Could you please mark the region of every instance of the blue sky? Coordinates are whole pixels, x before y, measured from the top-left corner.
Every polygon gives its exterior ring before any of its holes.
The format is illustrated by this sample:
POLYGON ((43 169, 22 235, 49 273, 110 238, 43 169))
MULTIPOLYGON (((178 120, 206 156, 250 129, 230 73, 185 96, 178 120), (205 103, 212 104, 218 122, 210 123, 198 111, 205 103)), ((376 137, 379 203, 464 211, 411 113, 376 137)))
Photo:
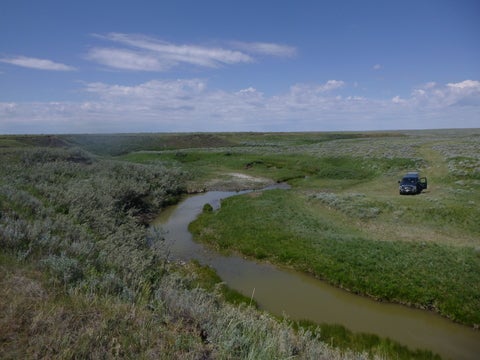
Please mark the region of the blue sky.
POLYGON ((480 127, 480 2, 463 0, 399 1, 269 1, 186 1, 101 1, 2 0, 0 8, 0 133, 64 133, 218 131, 326 131, 480 127))

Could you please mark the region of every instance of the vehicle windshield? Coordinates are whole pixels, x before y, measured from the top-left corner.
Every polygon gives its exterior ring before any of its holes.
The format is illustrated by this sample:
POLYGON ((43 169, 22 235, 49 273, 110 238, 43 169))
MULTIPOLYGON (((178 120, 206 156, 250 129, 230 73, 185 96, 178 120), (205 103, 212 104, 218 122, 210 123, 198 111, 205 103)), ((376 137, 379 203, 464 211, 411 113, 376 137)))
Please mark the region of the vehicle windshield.
POLYGON ((403 184, 416 184, 417 180, 417 178, 415 177, 404 177, 401 182, 403 184))

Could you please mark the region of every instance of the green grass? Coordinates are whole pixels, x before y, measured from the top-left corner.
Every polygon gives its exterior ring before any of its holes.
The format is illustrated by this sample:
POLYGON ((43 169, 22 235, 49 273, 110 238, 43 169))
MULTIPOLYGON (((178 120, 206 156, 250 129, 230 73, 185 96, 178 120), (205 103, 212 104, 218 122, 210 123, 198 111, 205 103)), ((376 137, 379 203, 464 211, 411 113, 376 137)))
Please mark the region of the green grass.
POLYGON ((306 321, 299 321, 293 324, 297 326, 310 329, 313 333, 317 334, 321 340, 336 348, 345 350, 349 349, 361 353, 367 353, 369 357, 379 356, 383 358, 399 359, 434 359, 439 360, 440 356, 426 350, 412 350, 395 342, 387 338, 383 338, 373 334, 359 333, 352 332, 343 326, 334 324, 323 324, 319 325, 306 321))
POLYGON ((98 155, 116 156, 130 153, 130 152, 146 150, 153 151, 202 147, 214 147, 229 146, 236 145, 223 135, 219 134, 192 133, 190 134, 121 134, 63 135, 60 137, 69 143, 81 147, 98 155))
POLYGON ((0 148, 9 148, 22 146, 23 144, 19 141, 12 137, 0 136, 0 148))
POLYGON ((190 171, 199 171, 211 177, 222 171, 241 171, 250 175, 268 177, 278 182, 299 179, 300 181, 306 177, 311 181, 318 179, 326 179, 336 181, 364 182, 371 179, 381 173, 395 169, 405 169, 415 166, 416 161, 409 159, 360 159, 346 156, 328 157, 318 157, 306 154, 257 154, 227 151, 200 151, 184 150, 185 151, 151 153, 139 152, 130 153, 122 158, 133 162, 148 163, 161 162, 180 165, 190 171))
POLYGON ((249 256, 291 266, 360 294, 367 294, 375 298, 409 304, 423 308, 432 309, 456 321, 471 325, 480 324, 480 259, 473 249, 429 243, 373 240, 354 226, 347 224, 347 219, 335 213, 330 213, 293 191, 274 190, 252 195, 239 196, 225 199, 220 210, 214 213, 204 213, 189 227, 196 239, 210 244, 221 250, 235 250, 249 256))
POLYGON ((200 287, 211 292, 217 292, 228 302, 235 305, 251 305, 257 307, 256 302, 250 298, 243 295, 239 292, 227 286, 218 275, 213 268, 200 265, 197 260, 193 260, 182 269, 186 276, 190 276, 193 274, 193 280, 190 286, 191 288, 200 287))

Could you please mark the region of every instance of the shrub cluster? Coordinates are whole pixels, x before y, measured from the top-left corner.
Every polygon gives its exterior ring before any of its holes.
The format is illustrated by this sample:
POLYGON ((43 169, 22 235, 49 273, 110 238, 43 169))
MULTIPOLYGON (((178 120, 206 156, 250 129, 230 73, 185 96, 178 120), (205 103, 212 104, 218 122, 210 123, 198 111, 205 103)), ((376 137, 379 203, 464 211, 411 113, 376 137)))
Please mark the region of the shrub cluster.
POLYGON ((151 216, 159 212, 161 208, 175 201, 183 191, 182 174, 178 169, 99 160, 82 150, 57 148, 36 148, 19 151, 20 162, 2 162, 0 189, 0 246, 23 259, 35 262, 51 274, 52 281, 68 288, 80 287, 92 292, 103 292, 133 298, 144 290, 146 280, 153 282, 146 274, 155 273, 162 254, 162 235, 144 226, 151 216))
POLYGON ((377 217, 382 211, 382 208, 389 205, 367 198, 365 194, 355 193, 351 193, 339 195, 334 193, 326 192, 320 192, 312 195, 312 197, 319 200, 326 205, 336 210, 338 210, 352 217, 362 219, 372 219, 377 217))
POLYGON ((333 349, 318 339, 318 334, 302 329, 295 331, 287 321, 280 322, 268 315, 247 307, 236 307, 226 303, 216 294, 195 287, 193 276, 181 276, 172 272, 165 274, 159 282, 147 306, 139 302, 126 302, 116 297, 101 297, 79 291, 69 298, 52 295, 33 274, 18 268, 0 279, 0 327, 1 331, 0 358, 80 358, 203 359, 285 359, 289 358, 304 359, 367 359, 367 354, 354 354, 333 349))
POLYGON ((480 142, 475 139, 469 140, 441 143, 432 147, 433 149, 441 153, 448 161, 448 166, 449 172, 454 178, 469 179, 480 179, 480 142))
MULTIPOLYGON (((327 141, 318 141, 306 144, 289 143, 285 140, 276 142, 246 142, 242 143, 243 147, 236 147, 234 151, 243 153, 286 154, 307 154, 319 157, 351 157, 369 159, 376 158, 389 160, 399 158, 407 158, 419 161, 421 159, 417 151, 418 139, 414 138, 407 138, 399 136, 400 137, 353 139, 335 139, 327 141)), ((211 151, 227 151, 227 148, 219 148, 211 151)))

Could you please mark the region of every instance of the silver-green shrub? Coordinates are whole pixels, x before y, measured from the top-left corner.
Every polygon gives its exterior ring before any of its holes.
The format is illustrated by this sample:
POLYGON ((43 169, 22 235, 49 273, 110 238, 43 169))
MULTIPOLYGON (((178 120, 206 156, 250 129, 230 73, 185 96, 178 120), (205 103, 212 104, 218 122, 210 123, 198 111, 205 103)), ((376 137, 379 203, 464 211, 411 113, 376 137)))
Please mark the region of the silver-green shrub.
POLYGON ((21 161, 1 161, 0 168, 0 245, 23 259, 38 259, 61 284, 88 288, 105 289, 109 293, 117 290, 122 294, 139 294, 145 287, 145 280, 153 285, 164 267, 168 252, 161 254, 165 249, 154 244, 161 241, 161 237, 153 236, 145 225, 164 206, 175 201, 184 190, 183 173, 175 168, 167 168, 161 165, 142 165, 116 161, 99 159, 79 149, 51 148, 23 148, 15 151, 11 149, 8 155, 21 161))

